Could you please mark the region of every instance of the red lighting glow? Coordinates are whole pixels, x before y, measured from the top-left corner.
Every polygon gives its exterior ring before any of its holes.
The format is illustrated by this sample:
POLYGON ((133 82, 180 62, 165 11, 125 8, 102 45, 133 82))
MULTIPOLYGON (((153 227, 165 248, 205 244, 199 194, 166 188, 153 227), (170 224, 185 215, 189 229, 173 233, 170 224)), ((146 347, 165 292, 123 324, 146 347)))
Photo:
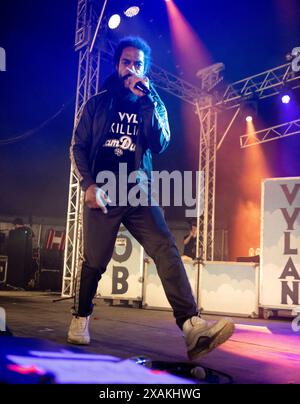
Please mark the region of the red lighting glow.
MULTIPOLYGON (((240 167, 239 176, 237 183, 237 188, 239 192, 236 202, 235 213, 232 219, 232 234, 230 242, 230 258, 235 260, 238 256, 249 256, 249 248, 256 248, 260 246, 260 217, 261 183, 262 179, 271 177, 272 176, 267 164, 261 144, 255 146, 249 147, 240 151, 243 155, 242 166, 240 167)), ((247 121, 247 135, 250 136, 255 133, 256 129, 252 121, 247 121)))
POLYGON ((29 366, 24 366, 18 365, 11 364, 7 365, 7 368, 12 371, 21 374, 26 375, 30 374, 45 375, 45 372, 41 369, 33 365, 29 366))
MULTIPOLYGON (((166 4, 172 42, 172 48, 174 56, 174 65, 177 65, 178 69, 177 75, 181 77, 181 79, 199 84, 196 74, 199 70, 213 63, 206 48, 199 37, 173 1, 167 1, 166 4)), ((189 104, 183 104, 181 111, 184 135, 184 153, 186 154, 189 166, 188 169, 194 169, 196 162, 198 146, 195 147, 195 139, 199 138, 198 122, 195 122, 196 117, 189 104)))
POLYGON ((211 59, 204 45, 198 36, 173 1, 166 1, 166 4, 170 27, 172 38, 172 44, 177 63, 182 67, 182 71, 186 75, 192 74, 193 78, 198 70, 211 64, 211 59))

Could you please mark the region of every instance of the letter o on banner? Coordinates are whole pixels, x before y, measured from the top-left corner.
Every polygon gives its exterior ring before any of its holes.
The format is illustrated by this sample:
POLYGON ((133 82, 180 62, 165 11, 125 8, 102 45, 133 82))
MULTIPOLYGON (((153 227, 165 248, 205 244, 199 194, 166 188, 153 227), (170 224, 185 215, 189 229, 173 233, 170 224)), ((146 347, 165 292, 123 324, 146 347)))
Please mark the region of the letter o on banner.
POLYGON ((132 243, 129 237, 124 236, 118 237, 117 238, 112 259, 120 263, 128 260, 132 252, 132 243))

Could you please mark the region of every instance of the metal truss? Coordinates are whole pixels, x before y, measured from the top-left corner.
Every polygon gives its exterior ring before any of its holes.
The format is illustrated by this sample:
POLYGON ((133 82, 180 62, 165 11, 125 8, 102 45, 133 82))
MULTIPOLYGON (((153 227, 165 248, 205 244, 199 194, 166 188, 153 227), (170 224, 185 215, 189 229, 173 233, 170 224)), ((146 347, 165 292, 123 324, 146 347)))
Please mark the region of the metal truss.
MULTIPOLYGON (((277 95, 286 88, 292 90, 300 87, 300 74, 293 71, 291 62, 278 67, 265 71, 254 76, 251 76, 231 84, 226 87, 224 92, 218 93, 212 107, 218 112, 224 109, 230 110, 235 107, 236 111, 228 127, 225 131, 217 149, 219 149, 229 131, 230 128, 236 119, 244 101, 252 99, 259 100, 277 95)), ((298 133, 297 128, 295 130, 296 121, 287 123, 265 129, 248 135, 242 135, 240 138, 241 147, 248 147, 256 145, 260 143, 277 139, 281 137, 291 136, 298 133)), ((209 107, 207 103, 201 106, 200 111, 209 107)))
MULTIPOLYGON (((199 238, 200 246, 203 250, 202 255, 204 259, 209 260, 213 259, 214 255, 214 244, 213 239, 214 231, 216 164, 216 153, 219 149, 238 115, 242 104, 245 100, 253 97, 257 99, 262 99, 277 95, 286 87, 291 90, 300 87, 300 74, 293 71, 291 63, 289 63, 263 72, 236 82, 227 86, 224 91, 213 95, 208 95, 215 86, 222 80, 220 73, 223 69, 223 64, 217 64, 205 69, 197 74, 201 81, 201 96, 198 100, 196 107, 200 123, 200 130, 199 171, 202 170, 205 174, 204 190, 201 190, 205 197, 204 208, 204 215, 198 219, 200 234, 203 234, 203 239, 199 238), (216 145, 217 141, 217 114, 224 109, 231 109, 236 108, 233 116, 218 145, 216 145)), ((240 140, 242 148, 277 139, 294 135, 300 133, 300 119, 247 135, 243 135, 240 140)))
MULTIPOLYGON (((77 15, 77 20, 75 38, 75 49, 79 51, 79 59, 74 124, 74 129, 80 117, 84 104, 91 96, 95 95, 98 91, 100 67, 100 50, 96 50, 90 54, 89 49, 89 45, 91 38, 91 32, 97 21, 97 4, 88 0, 78 0, 77 15)), ((82 218, 83 196, 77 176, 75 174, 73 166, 71 166, 69 189, 66 231, 66 240, 64 260, 62 291, 62 296, 69 297, 73 295, 74 287, 75 275, 82 259, 82 218)))
POLYGON ((204 189, 199 188, 198 203, 199 205, 203 194, 204 198, 203 215, 197 215, 197 257, 203 260, 214 260, 214 243, 215 221, 215 200, 216 178, 216 164, 217 142, 217 110, 213 107, 213 96, 209 94, 223 79, 221 73, 225 67, 222 63, 218 63, 201 70, 197 73, 200 83, 201 97, 199 97, 196 103, 196 112, 198 116, 200 129, 199 144, 199 164, 198 171, 204 173, 204 189))
MULTIPOLYGON (((212 108, 208 108, 205 110, 200 110, 198 103, 197 106, 197 110, 200 126, 199 149, 199 164, 198 171, 204 173, 204 182, 198 192, 198 203, 200 203, 199 197, 200 198, 204 196, 203 214, 197 216, 197 249, 197 256, 203 260, 214 260, 214 239, 215 217, 215 197, 216 175, 216 162, 217 140, 217 112, 212 108)), ((212 97, 210 97, 210 101, 212 102, 212 97)))
POLYGON ((240 137, 240 142, 241 148, 244 148, 272 141, 281 138, 292 136, 300 133, 300 119, 289 122, 266 129, 247 134, 240 137))
POLYGON ((228 85, 215 106, 223 106, 227 109, 239 106, 241 102, 248 98, 255 97, 259 99, 267 98, 279 94, 283 87, 287 85, 291 90, 300 86, 300 75, 295 73, 292 69, 291 62, 263 72, 228 85))
POLYGON ((193 106, 195 106, 197 102, 202 96, 200 89, 181 79, 161 68, 156 65, 152 64, 150 72, 150 76, 153 81, 157 87, 163 90, 188 103, 193 106))

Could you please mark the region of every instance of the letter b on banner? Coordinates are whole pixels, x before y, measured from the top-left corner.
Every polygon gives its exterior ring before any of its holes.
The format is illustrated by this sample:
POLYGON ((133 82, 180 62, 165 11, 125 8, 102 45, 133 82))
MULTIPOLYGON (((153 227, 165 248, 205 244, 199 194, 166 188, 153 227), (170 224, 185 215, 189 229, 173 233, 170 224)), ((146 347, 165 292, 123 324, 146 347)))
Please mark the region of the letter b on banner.
MULTIPOLYGON (((113 266, 112 275, 112 294, 125 294, 128 290, 128 284, 127 280, 129 276, 129 272, 126 267, 120 266, 113 266)), ((132 252, 132 244, 131 239, 125 236, 117 238, 115 247, 113 255, 113 260, 121 263, 127 261, 130 256, 132 252)))
POLYGON ((141 299, 142 293, 142 284, 140 280, 142 275, 142 263, 143 253, 142 248, 135 239, 132 238, 127 230, 122 230, 117 237, 112 258, 108 265, 107 269, 103 275, 99 284, 97 292, 98 295, 104 298, 128 299, 129 300, 141 299))
POLYGON ((125 267, 121 267, 113 266, 112 283, 112 294, 125 294, 128 290, 128 284, 127 280, 129 276, 129 272, 128 271, 125 267))

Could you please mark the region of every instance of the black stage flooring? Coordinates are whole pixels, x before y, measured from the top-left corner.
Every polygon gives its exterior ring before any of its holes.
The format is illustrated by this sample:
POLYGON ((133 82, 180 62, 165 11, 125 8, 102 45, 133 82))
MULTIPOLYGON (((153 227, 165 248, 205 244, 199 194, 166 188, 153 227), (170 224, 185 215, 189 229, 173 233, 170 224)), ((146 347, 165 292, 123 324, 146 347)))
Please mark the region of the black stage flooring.
MULTIPOLYGON (((296 384, 300 383, 300 332, 293 331, 291 324, 292 319, 266 320, 235 317, 236 330, 231 339, 217 349, 197 362, 201 366, 211 368, 230 375, 236 384, 247 383, 261 384, 286 383, 296 384)), ((141 356, 148 357, 155 361, 187 362, 184 341, 180 331, 177 327, 170 311, 152 310, 118 306, 109 306, 100 299, 95 299, 95 307, 90 326, 91 336, 91 345, 80 348, 82 352, 103 355, 111 355, 118 358, 125 359, 141 356)), ((53 302, 60 295, 38 292, 8 291, 0 291, 0 307, 5 308, 7 324, 15 337, 19 337, 18 344, 22 344, 22 338, 33 338, 66 346, 66 336, 71 316, 72 300, 53 302)), ((219 317, 203 315, 207 319, 216 319, 219 317)))

